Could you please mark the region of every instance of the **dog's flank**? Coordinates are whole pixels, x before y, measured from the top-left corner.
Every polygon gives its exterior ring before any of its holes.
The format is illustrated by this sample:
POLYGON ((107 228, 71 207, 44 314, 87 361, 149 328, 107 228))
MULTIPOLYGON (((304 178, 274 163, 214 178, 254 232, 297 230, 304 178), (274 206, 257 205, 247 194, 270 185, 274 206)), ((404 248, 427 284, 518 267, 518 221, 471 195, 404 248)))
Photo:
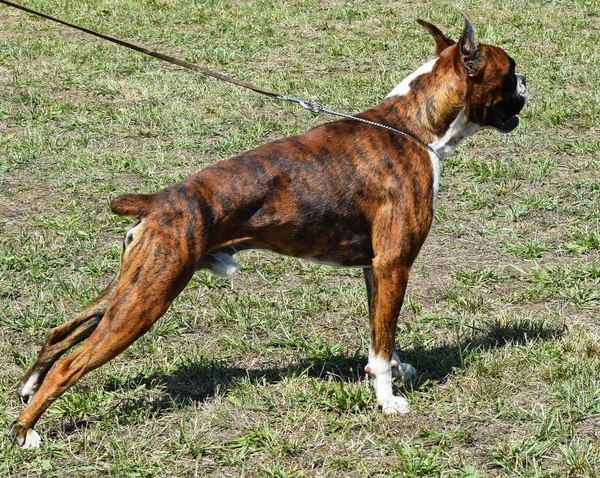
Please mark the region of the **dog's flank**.
MULTIPOLYGON (((282 254, 343 266, 363 268, 368 297, 371 340, 367 372, 373 377, 377 401, 385 413, 407 413, 408 401, 393 394, 391 379, 393 375, 413 376, 414 368, 400 362, 395 350, 395 331, 411 267, 431 227, 439 181, 439 163, 425 147, 392 131, 347 119, 321 125, 303 134, 275 141, 208 167, 181 182, 153 194, 129 194, 115 198, 109 207, 117 214, 138 217, 138 223, 125 234, 119 272, 105 290, 74 319, 52 330, 37 358, 22 379, 17 393, 29 402, 9 433, 23 448, 39 446, 39 436, 32 428, 49 405, 85 374, 107 362, 127 348, 159 319, 198 269, 205 268, 228 277, 239 268, 232 255, 243 249, 263 248, 282 254), (82 345, 65 358, 59 358, 70 348, 83 341, 82 345)), ((515 128, 527 94, 524 80, 515 74, 513 61, 498 46, 478 45, 467 17, 459 43, 449 40, 433 25, 420 21, 435 38, 437 58, 410 76, 395 93, 360 117, 403 130, 431 146, 442 155, 450 153, 457 143, 483 126, 506 132, 515 128)))

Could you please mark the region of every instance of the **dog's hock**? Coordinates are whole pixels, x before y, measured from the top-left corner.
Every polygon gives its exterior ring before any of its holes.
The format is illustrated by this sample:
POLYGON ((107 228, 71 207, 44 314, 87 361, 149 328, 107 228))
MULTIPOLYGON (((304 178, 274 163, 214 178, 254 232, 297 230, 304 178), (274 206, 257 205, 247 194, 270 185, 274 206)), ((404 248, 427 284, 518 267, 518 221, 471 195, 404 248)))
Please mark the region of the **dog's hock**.
POLYGON ((129 248, 129 247, 134 240, 137 236, 140 229, 144 221, 140 221, 140 222, 127 231, 127 232, 124 239, 124 245, 125 249, 129 248))
POLYGON ((17 388, 17 395, 22 398, 24 402, 28 404, 31 400, 37 390, 39 383, 39 378, 40 378, 38 373, 34 373, 24 382, 20 382, 17 388))

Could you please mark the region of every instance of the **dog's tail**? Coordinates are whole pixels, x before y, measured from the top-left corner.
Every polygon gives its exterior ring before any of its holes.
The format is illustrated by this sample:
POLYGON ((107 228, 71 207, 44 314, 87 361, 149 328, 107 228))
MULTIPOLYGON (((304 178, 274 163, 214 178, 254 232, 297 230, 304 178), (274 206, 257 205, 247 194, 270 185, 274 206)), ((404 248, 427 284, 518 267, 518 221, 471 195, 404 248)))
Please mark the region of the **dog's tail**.
POLYGON ((139 218, 145 217, 149 213, 155 198, 156 194, 127 194, 116 197, 111 201, 110 206, 111 211, 116 214, 122 216, 135 216, 139 218))

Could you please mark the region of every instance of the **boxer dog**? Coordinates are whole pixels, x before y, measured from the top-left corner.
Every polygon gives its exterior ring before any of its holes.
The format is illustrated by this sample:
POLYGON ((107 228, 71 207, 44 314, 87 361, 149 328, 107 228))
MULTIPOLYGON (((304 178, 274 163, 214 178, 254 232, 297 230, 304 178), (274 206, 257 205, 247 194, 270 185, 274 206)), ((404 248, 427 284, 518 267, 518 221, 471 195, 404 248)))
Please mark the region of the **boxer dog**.
POLYGON ((407 413, 408 401, 392 393, 392 375, 410 376, 415 370, 399 361, 395 348, 395 330, 412 265, 430 229, 438 195, 440 159, 450 154, 460 141, 485 127, 507 133, 516 128, 528 95, 524 77, 515 73, 515 63, 501 48, 477 43, 470 21, 464 15, 464 28, 458 43, 448 38, 435 25, 417 20, 435 39, 437 57, 408 76, 378 105, 358 116, 408 133, 418 141, 380 127, 348 119, 323 124, 303 134, 275 141, 208 167, 182 181, 153 194, 128 194, 113 199, 109 207, 116 214, 137 217, 137 222, 124 236, 119 272, 102 293, 74 319, 51 330, 37 358, 18 385, 18 395, 29 403, 11 427, 9 434, 22 448, 38 448, 41 438, 33 428, 44 411, 83 375, 101 366, 126 349, 160 318, 198 269, 208 269, 217 274, 230 276, 239 268, 232 255, 240 250, 259 248, 335 266, 363 268, 369 304, 370 346, 366 371, 373 379, 377 403, 385 413, 407 413), (84 340, 81 346, 60 361, 67 349, 84 340))

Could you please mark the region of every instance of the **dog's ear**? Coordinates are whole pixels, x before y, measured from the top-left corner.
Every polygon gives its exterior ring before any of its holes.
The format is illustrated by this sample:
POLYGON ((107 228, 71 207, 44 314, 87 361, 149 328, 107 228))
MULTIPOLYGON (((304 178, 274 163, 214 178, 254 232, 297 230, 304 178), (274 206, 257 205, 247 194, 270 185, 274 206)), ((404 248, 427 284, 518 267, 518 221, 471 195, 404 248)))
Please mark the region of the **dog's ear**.
POLYGON ((460 52, 465 69, 470 77, 475 77, 482 71, 486 61, 480 51, 478 43, 475 38, 475 34, 472 25, 466 15, 461 11, 464 21, 464 28, 459 42, 460 52))
POLYGON ((417 22, 427 30, 428 30, 433 37, 435 41, 436 45, 436 55, 438 56, 447 48, 457 43, 453 40, 448 38, 434 25, 421 19, 417 19, 417 22))

